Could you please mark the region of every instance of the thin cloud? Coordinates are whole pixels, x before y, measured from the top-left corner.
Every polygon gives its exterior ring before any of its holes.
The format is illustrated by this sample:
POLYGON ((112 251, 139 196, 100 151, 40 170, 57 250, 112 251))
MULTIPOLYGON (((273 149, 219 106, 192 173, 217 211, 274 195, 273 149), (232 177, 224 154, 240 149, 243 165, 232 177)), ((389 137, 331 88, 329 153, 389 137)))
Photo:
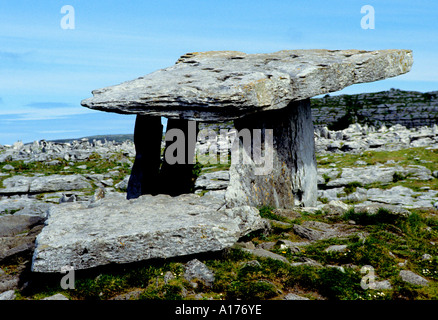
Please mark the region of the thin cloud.
POLYGON ((80 107, 68 106, 70 104, 63 104, 67 106, 62 106, 59 104, 56 106, 44 103, 32 103, 24 107, 12 109, 6 109, 0 110, 0 116, 13 116, 3 120, 14 121, 26 121, 47 120, 64 119, 72 116, 88 114, 98 112, 93 110, 80 107))
POLYGON ((24 105, 27 107, 40 109, 63 108, 72 107, 72 104, 60 102, 34 102, 24 105))
POLYGON ((80 132, 80 130, 45 130, 43 131, 38 131, 38 133, 45 134, 54 134, 67 133, 71 133, 80 132))

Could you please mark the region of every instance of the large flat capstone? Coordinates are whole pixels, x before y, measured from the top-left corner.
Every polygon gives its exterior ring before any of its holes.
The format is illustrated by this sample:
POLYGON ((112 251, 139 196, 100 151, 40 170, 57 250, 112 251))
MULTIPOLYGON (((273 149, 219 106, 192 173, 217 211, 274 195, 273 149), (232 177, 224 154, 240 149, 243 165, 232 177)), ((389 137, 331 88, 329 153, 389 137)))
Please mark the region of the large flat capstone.
POLYGON ((182 56, 175 65, 154 72, 136 79, 113 86, 93 91, 93 97, 82 101, 82 105, 88 108, 117 113, 163 116, 168 118, 204 121, 226 121, 240 118, 255 112, 285 108, 292 101, 296 101, 339 90, 353 84, 376 81, 403 74, 409 71, 413 63, 412 50, 380 50, 374 51, 352 50, 318 50, 287 50, 266 54, 247 54, 235 51, 217 51, 190 53, 182 56))
POLYGON ((223 200, 208 196, 201 197, 194 194, 186 194, 175 197, 164 195, 145 195, 133 200, 126 200, 123 194, 114 193, 91 205, 76 203, 67 203, 52 207, 44 228, 37 238, 32 264, 32 272, 61 272, 61 268, 68 266, 78 270, 114 263, 121 264, 156 258, 167 258, 205 252, 217 251, 231 246, 243 235, 263 227, 263 222, 256 207, 244 206, 226 209, 223 200))

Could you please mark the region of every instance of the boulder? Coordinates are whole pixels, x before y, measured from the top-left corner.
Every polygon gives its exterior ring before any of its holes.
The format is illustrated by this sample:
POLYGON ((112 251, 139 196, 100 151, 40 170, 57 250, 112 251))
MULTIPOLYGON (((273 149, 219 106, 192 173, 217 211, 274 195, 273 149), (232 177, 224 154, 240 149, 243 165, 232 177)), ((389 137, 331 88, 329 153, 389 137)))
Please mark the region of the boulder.
POLYGON ((213 285, 215 278, 213 272, 203 263, 196 259, 193 259, 186 263, 184 267, 185 271, 184 272, 184 277, 187 281, 192 282, 198 280, 202 282, 205 286, 210 287, 213 285))
POLYGON ((15 291, 13 290, 8 290, 10 291, 6 291, 2 293, 0 293, 0 301, 3 300, 14 300, 16 297, 15 291))
POLYGON ((98 205, 92 206, 75 202, 58 205, 51 208, 44 228, 37 238, 32 264, 32 272, 59 272, 63 266, 71 266, 75 269, 84 269, 112 263, 126 263, 156 258, 166 258, 221 250, 231 246, 242 236, 254 230, 261 229, 264 225, 257 209, 246 206, 226 209, 223 200, 207 196, 201 197, 194 194, 186 194, 175 197, 164 195, 146 195, 127 201, 122 194, 112 193, 99 201, 98 205))
POLYGON ((424 286, 428 285, 429 281, 428 280, 409 270, 401 270, 399 273, 399 275, 403 281, 407 282, 407 283, 415 285, 424 286))

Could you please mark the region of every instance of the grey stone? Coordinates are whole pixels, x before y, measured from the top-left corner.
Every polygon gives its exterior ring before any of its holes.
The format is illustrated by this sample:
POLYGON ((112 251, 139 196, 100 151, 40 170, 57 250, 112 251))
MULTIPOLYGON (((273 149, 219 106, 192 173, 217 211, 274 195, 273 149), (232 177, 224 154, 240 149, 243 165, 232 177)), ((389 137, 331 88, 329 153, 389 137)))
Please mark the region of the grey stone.
POLYGON ((60 293, 56 294, 42 299, 43 300, 53 300, 60 301, 69 300, 66 296, 60 293))
POLYGON ((25 233, 22 233, 17 235, 0 237, 0 261, 11 258, 11 257, 22 256, 29 254, 31 254, 34 248, 35 239, 37 235, 41 230, 43 226, 39 225, 34 227, 30 230, 25 233))
MULTIPOLYGON (((430 170, 421 166, 409 166, 405 168, 400 166, 390 167, 385 167, 382 165, 378 164, 376 165, 363 167, 351 168, 346 167, 342 169, 341 177, 332 179, 327 184, 328 187, 337 187, 344 186, 352 182, 360 182, 364 185, 374 183, 374 182, 389 183, 393 182, 394 174, 397 173, 404 176, 409 176, 409 179, 415 178, 423 180, 430 180, 430 170)), ((333 169, 333 171, 338 172, 338 169, 333 169)), ((326 173, 321 169, 321 174, 326 173)))
POLYGON ((275 244, 278 245, 279 249, 283 250, 286 249, 291 249, 289 250, 293 253, 300 253, 301 251, 301 250, 297 244, 298 243, 294 242, 284 239, 276 241, 278 242, 275 244))
POLYGON ((170 271, 167 271, 164 275, 163 280, 164 278, 164 283, 167 284, 169 283, 169 281, 175 278, 174 274, 170 271))
POLYGON ((312 259, 305 257, 300 257, 301 261, 302 262, 295 262, 291 263, 291 266, 300 266, 305 265, 317 267, 322 267, 324 266, 320 263, 312 259))
POLYGON ((13 291, 19 288, 19 276, 15 275, 17 276, 10 276, 2 277, 2 279, 0 281, 0 292, 3 292, 11 290, 13 291))
POLYGON ((406 187, 401 186, 397 186, 390 189, 385 189, 385 190, 374 188, 368 190, 368 200, 374 202, 399 206, 402 206, 406 208, 432 207, 432 203, 436 198, 437 192, 433 190, 429 190, 428 192, 418 193, 414 192, 413 190, 406 187))
MULTIPOLYGON (((226 190, 211 190, 207 192, 206 191, 205 195, 216 197, 225 201, 225 198, 226 190)), ((196 191, 195 192, 196 194, 196 191)))
POLYGON ((140 297, 144 290, 142 289, 136 289, 120 295, 119 295, 110 299, 111 300, 139 300, 140 297))
POLYGON ((10 291, 6 291, 2 293, 0 293, 0 300, 14 300, 16 297, 15 291, 13 290, 8 290, 10 291))
POLYGON ((351 206, 341 201, 337 200, 331 200, 328 204, 323 207, 323 210, 327 211, 329 214, 336 215, 341 215, 343 214, 347 211, 351 209, 351 206))
POLYGON ((429 254, 423 254, 422 256, 422 260, 431 260, 432 258, 433 257, 429 254))
POLYGON ((216 172, 206 173, 199 176, 196 180, 195 185, 195 189, 218 190, 225 189, 228 187, 229 183, 229 171, 218 171, 216 172))
POLYGON ((254 230, 261 229, 264 225, 256 208, 246 207, 225 208, 223 201, 213 197, 200 197, 194 194, 187 194, 175 197, 164 195, 145 195, 133 200, 126 200, 122 194, 112 193, 106 196, 97 207, 88 208, 87 204, 75 203, 68 203, 51 207, 44 229, 38 236, 32 262, 32 272, 58 272, 65 265, 73 266, 77 270, 113 263, 126 263, 156 258, 165 258, 222 250, 233 245, 241 237, 254 230))
POLYGON ((13 165, 8 164, 3 166, 3 170, 8 170, 8 171, 16 169, 12 166, 13 165))
POLYGON ((33 177, 18 176, 12 176, 14 177, 7 178, 3 180, 3 184, 4 188, 0 188, 0 194, 13 194, 28 193, 30 188, 30 184, 33 179, 33 177))
POLYGON ((257 111, 285 108, 292 101, 302 100, 321 94, 336 91, 355 83, 370 82, 396 76, 408 72, 413 62, 412 52, 408 50, 382 50, 369 52, 356 50, 284 50, 268 54, 249 54, 233 51, 215 51, 195 53, 189 53, 181 57, 175 65, 118 85, 93 91, 93 97, 82 101, 82 105, 89 108, 105 111, 121 113, 134 113, 180 119, 212 121, 221 121, 232 120, 257 111))
POLYGON ((33 193, 37 193, 59 191, 64 191, 75 190, 80 189, 91 188, 91 184, 81 175, 52 175, 48 176, 38 177, 32 180, 30 187, 29 192, 33 193))
POLYGON ((243 250, 258 257, 269 258, 271 259, 278 260, 285 263, 290 264, 290 262, 285 257, 267 250, 261 248, 257 248, 255 249, 241 249, 243 250))
POLYGON ((392 289, 392 286, 389 280, 385 280, 381 281, 375 281, 372 289, 377 290, 388 290, 392 289))
POLYGON ((316 230, 311 228, 305 227, 301 225, 294 225, 293 228, 294 232, 301 237, 309 240, 312 241, 318 240, 323 238, 324 236, 324 232, 319 230, 316 230))
POLYGON ((129 176, 125 176, 125 178, 121 181, 118 183, 114 185, 114 187, 119 189, 123 191, 126 191, 127 189, 130 176, 128 175, 129 176))
POLYGON ((359 213, 363 213, 367 212, 370 214, 376 214, 380 209, 384 209, 395 215, 408 216, 410 215, 410 211, 400 206, 393 205, 381 203, 377 203, 373 204, 359 204, 354 207, 355 212, 359 213))
POLYGON ((247 242, 236 242, 232 247, 232 248, 237 249, 243 249, 241 248, 250 249, 255 249, 255 246, 253 242, 249 241, 247 242))
POLYGON ((24 231, 29 230, 35 226, 43 223, 44 219, 38 216, 18 215, 6 215, 4 216, 0 216, 0 237, 9 237, 14 236, 24 231))
POLYGON ((302 101, 282 110, 262 113, 258 116, 248 117, 235 123, 239 133, 246 129, 259 129, 265 136, 265 142, 264 147, 242 143, 237 138, 233 148, 230 170, 230 182, 225 196, 228 206, 243 205, 259 206, 270 205, 279 208, 289 209, 298 205, 311 206, 316 205, 317 191, 317 180, 316 161, 314 148, 313 127, 311 118, 309 101, 302 101), (250 156, 261 150, 257 148, 265 149, 264 167, 257 166, 257 158, 250 156), (273 131, 270 144, 267 131, 270 127, 273 131))
POLYGON ((345 225, 341 224, 329 224, 317 221, 304 221, 301 225, 295 224, 293 227, 294 232, 301 237, 308 240, 313 241, 332 238, 344 238, 349 236, 353 234, 357 234, 358 230, 355 228, 345 228, 345 225))
POLYGON ((184 277, 186 280, 191 282, 195 280, 195 279, 199 280, 204 283, 207 287, 211 287, 213 284, 215 279, 214 274, 205 264, 196 259, 193 259, 186 263, 184 269, 185 267, 184 277))
POLYGON ((403 281, 415 285, 424 286, 428 285, 429 281, 426 279, 409 270, 401 270, 399 273, 399 275, 403 281))

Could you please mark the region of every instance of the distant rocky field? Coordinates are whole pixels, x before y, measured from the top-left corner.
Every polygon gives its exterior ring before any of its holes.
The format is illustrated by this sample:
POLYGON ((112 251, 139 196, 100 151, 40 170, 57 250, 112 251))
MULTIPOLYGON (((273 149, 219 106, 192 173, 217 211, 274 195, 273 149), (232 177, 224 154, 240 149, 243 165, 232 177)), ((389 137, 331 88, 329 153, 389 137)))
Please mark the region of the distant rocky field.
MULTIPOLYGON (((314 129, 318 167, 318 202, 316 207, 305 207, 288 210, 266 207, 258 208, 266 223, 265 228, 245 236, 229 250, 195 256, 140 262, 127 265, 99 267, 76 273, 75 289, 64 290, 60 286, 61 275, 37 275, 29 272, 35 239, 43 227, 49 208, 69 202, 90 203, 113 193, 124 193, 135 155, 134 143, 129 140, 121 142, 82 139, 69 142, 53 142, 41 141, 25 145, 19 141, 11 146, 0 146, 0 299, 80 299, 117 300, 140 299, 360 299, 368 300, 401 299, 438 299, 438 126, 407 128, 401 125, 376 127, 354 124, 343 130, 330 130, 324 125, 314 129)), ((228 164, 203 166, 193 189, 200 197, 208 194, 221 198, 229 184, 228 164)), ((198 143, 198 149, 209 147, 198 143)))

